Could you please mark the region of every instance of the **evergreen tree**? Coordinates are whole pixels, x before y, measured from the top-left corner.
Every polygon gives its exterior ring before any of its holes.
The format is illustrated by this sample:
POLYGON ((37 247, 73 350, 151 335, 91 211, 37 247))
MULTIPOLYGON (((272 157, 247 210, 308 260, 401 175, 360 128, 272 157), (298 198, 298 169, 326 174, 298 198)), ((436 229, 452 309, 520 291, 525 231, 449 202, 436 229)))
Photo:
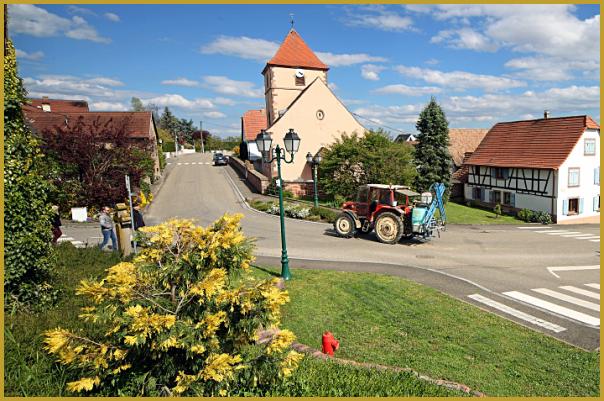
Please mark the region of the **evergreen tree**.
POLYGON ((178 126, 179 121, 172 113, 166 105, 159 121, 160 128, 164 129, 171 133, 172 135, 177 134, 178 126))
POLYGON ((5 309, 16 307, 39 307, 53 301, 56 293, 49 284, 55 263, 55 257, 51 242, 51 208, 49 197, 52 187, 48 180, 44 177, 43 156, 40 150, 40 144, 24 121, 21 106, 25 101, 26 92, 18 75, 15 50, 11 41, 5 37, 4 48, 4 213, 4 295, 5 309))
POLYGON ((415 188, 422 192, 428 190, 431 185, 436 182, 444 183, 447 188, 445 198, 448 197, 451 174, 451 157, 448 150, 449 141, 448 128, 448 123, 444 112, 433 96, 430 101, 420 114, 416 127, 419 132, 418 139, 418 143, 415 148, 415 162, 417 169, 417 174, 415 180, 415 188))
POLYGON ((132 97, 131 100, 131 110, 137 112, 146 111, 146 110, 141 99, 136 97, 132 97))

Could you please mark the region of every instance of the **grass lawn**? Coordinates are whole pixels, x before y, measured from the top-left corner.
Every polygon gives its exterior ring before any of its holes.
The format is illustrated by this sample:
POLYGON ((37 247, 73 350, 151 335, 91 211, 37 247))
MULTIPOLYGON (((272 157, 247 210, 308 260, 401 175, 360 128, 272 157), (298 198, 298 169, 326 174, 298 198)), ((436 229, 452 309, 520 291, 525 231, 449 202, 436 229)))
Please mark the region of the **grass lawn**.
MULTIPOLYGON (((60 327, 77 330, 82 329, 86 334, 95 331, 100 336, 104 331, 82 322, 78 317, 80 307, 84 305, 82 298, 74 294, 76 285, 84 278, 99 278, 104 276, 104 270, 118 262, 118 257, 114 254, 99 251, 95 248, 87 249, 76 249, 68 243, 59 247, 58 286, 63 290, 59 304, 54 308, 37 315, 19 314, 13 315, 5 314, 4 368, 5 396, 71 396, 65 390, 66 383, 81 377, 75 369, 68 369, 56 363, 42 348, 42 334, 46 329, 60 327)), ((408 373, 385 372, 349 366, 343 366, 310 358, 305 358, 292 379, 272 389, 269 394, 248 394, 243 392, 238 395, 311 396, 430 396, 465 395, 417 379, 408 373)))
MULTIPOLYGON (((329 329, 341 343, 337 356, 358 361, 412 368, 431 377, 456 381, 492 396, 599 396, 599 353, 583 351, 452 298, 430 288, 399 278, 373 274, 309 270, 294 270, 292 279, 287 285, 292 301, 285 308, 282 326, 292 329, 298 337, 298 341, 320 350, 321 333, 329 329)), ((257 269, 259 277, 268 276, 271 269, 257 269)))
POLYGON ((512 216, 502 215, 497 218, 493 212, 493 211, 467 206, 452 202, 446 203, 447 224, 524 224, 524 221, 518 219, 512 216))

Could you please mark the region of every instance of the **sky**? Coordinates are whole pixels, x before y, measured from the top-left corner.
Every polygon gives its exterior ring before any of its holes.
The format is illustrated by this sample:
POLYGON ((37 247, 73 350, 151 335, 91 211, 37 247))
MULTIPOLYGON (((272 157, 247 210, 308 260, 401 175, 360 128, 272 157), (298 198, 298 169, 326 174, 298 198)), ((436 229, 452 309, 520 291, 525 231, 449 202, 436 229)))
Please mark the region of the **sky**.
POLYGON ((366 128, 383 128, 395 135, 414 131, 418 115, 433 95, 441 105, 452 128, 489 128, 497 122, 541 118, 546 108, 552 117, 588 114, 600 122, 600 5, 204 5, 9 5, 9 33, 17 49, 19 72, 31 97, 88 100, 91 110, 108 111, 129 110, 131 96, 170 109, 177 117, 189 119, 218 136, 240 135, 242 112, 264 107, 262 69, 288 33, 293 13, 294 28, 323 62, 329 65, 328 82, 334 92, 366 128))

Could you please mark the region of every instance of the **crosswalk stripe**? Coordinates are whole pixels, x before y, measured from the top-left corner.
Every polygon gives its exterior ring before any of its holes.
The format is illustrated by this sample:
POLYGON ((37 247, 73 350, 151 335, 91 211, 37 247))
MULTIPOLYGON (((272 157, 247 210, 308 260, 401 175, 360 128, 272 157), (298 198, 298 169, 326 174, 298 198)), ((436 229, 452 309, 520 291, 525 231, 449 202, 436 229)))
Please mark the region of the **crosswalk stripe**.
POLYGON ((573 239, 584 240, 598 239, 600 238, 599 234, 598 236, 590 235, 592 236, 582 237, 576 237, 573 239))
POLYGON ((547 230, 543 231, 532 231, 535 233, 551 233, 555 232, 566 233, 569 231, 567 230, 547 230))
POLYGON ((560 235, 562 236, 570 234, 578 234, 581 232, 545 232, 546 235, 560 235))
MULTIPOLYGON (((600 294, 572 286, 560 286, 559 288, 585 296, 591 298, 600 300, 600 294)), ((599 289, 599 284, 597 288, 599 289)))
POLYGON ((508 292, 504 292, 503 294, 512 298, 555 313, 593 326, 599 326, 600 322, 600 319, 553 303, 516 291, 510 291, 508 292))
POLYGON ((532 324, 558 333, 567 330, 565 328, 523 312, 498 302, 490 299, 479 294, 471 294, 473 295, 468 295, 468 297, 493 308, 528 322, 532 324))
POLYGON ((518 229, 526 229, 524 230, 533 229, 548 229, 552 227, 533 226, 529 226, 531 227, 515 227, 518 229))
MULTIPOLYGON (((535 288, 537 289, 532 289, 532 291, 549 296, 549 297, 556 298, 565 302, 571 303, 588 309, 600 312, 600 306, 592 302, 587 301, 552 290, 544 288, 535 288)), ((560 288, 564 289, 564 287, 560 287, 560 288)))
POLYGON ((593 239, 595 240, 590 240, 590 242, 600 242, 600 239, 593 239))
POLYGON ((585 286, 586 286, 597 289, 599 290, 600 288, 600 284, 594 283, 588 283, 590 284, 585 284, 585 286))
POLYGON ((560 235, 563 237, 576 237, 591 236, 591 234, 588 234, 581 233, 577 234, 568 234, 560 235))

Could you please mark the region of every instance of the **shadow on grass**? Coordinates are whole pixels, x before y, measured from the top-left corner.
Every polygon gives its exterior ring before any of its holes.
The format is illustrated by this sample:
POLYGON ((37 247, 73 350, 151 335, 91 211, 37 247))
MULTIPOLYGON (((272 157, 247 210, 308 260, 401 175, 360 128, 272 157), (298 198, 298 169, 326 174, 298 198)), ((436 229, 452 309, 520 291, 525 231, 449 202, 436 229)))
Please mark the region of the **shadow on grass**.
POLYGON ((252 267, 271 275, 275 277, 281 277, 281 274, 278 272, 273 271, 269 269, 256 265, 252 265, 252 267))

